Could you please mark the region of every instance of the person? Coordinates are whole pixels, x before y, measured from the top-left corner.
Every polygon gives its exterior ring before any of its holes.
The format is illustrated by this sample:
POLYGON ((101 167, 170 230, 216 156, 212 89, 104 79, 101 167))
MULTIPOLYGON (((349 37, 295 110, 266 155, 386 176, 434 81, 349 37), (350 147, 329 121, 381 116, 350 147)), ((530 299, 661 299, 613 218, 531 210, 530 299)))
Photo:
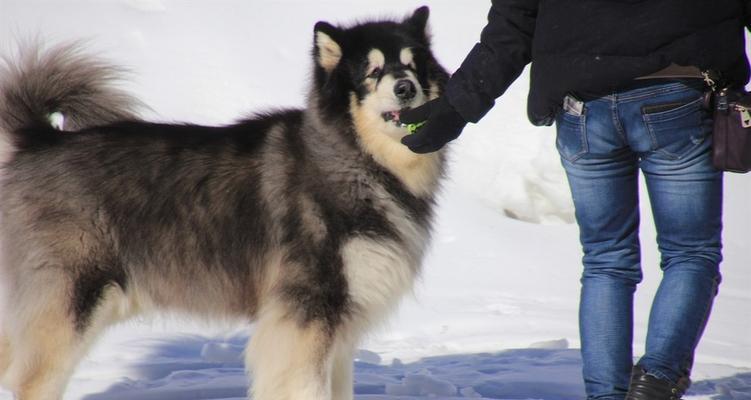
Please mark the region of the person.
POLYGON ((401 112, 401 123, 425 122, 415 134, 405 136, 401 142, 417 153, 434 152, 458 136, 468 122, 477 123, 531 61, 528 117, 534 125, 557 125, 556 144, 572 193, 583 252, 579 322, 584 385, 588 399, 668 400, 680 398, 688 387, 695 350, 707 321, 720 280, 723 175, 711 163, 711 115, 703 105, 704 73, 716 72, 729 84, 741 87, 749 81, 749 65, 745 50, 745 27, 751 26, 751 0, 492 0, 488 20, 480 39, 448 82, 444 95, 417 108, 401 112), (633 294, 642 277, 640 262, 638 183, 638 170, 643 173, 654 218, 663 274, 651 307, 644 354, 634 366, 632 354, 633 294))

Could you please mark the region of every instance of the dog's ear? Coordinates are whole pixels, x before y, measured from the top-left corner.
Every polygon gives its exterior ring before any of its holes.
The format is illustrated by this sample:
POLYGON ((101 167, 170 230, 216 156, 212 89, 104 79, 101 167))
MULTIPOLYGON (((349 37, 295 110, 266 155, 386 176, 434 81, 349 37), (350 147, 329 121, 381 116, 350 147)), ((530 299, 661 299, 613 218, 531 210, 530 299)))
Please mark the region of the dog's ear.
POLYGON ((430 12, 428 6, 423 6, 413 11, 415 12, 404 21, 404 22, 416 36, 427 41, 430 36, 428 30, 428 20, 430 12))
POLYGON ((325 22, 318 22, 314 28, 315 37, 314 38, 314 56, 318 65, 328 72, 331 72, 340 62, 342 55, 342 48, 338 40, 341 32, 337 27, 325 22))

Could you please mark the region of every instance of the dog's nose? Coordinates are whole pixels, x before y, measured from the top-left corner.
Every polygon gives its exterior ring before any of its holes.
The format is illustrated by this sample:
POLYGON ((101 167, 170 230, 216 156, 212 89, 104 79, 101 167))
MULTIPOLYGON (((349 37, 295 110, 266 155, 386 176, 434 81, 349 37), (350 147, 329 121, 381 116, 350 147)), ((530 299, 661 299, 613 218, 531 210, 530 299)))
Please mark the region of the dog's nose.
POLYGON ((416 86, 411 80, 407 79, 403 79, 396 82, 394 89, 394 91, 397 97, 401 100, 410 100, 416 96, 417 92, 416 86))

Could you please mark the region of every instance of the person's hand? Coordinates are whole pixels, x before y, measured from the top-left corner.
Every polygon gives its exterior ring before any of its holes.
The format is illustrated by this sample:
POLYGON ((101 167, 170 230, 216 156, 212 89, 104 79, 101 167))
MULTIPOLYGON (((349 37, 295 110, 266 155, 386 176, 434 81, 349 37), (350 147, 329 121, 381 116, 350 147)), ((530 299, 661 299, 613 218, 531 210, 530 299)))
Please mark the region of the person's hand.
POLYGON ((413 152, 423 154, 437 151, 450 141, 458 137, 467 123, 463 118, 442 96, 415 108, 401 111, 399 119, 402 124, 418 124, 424 122, 422 126, 418 128, 415 133, 406 136, 400 141, 413 152))

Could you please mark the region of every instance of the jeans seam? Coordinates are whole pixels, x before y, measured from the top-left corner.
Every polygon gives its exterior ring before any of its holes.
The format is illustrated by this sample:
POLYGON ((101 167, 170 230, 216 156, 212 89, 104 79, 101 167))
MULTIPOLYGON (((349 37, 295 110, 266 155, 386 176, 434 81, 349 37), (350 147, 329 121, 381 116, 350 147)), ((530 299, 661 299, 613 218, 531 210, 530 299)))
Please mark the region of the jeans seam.
POLYGON ((663 380, 670 382, 671 384, 675 384, 677 382, 673 382, 668 376, 661 372, 657 370, 653 370, 655 371, 647 371, 646 374, 657 378, 663 380))
POLYGON ((611 112, 613 123, 616 129, 616 131, 623 141, 624 144, 628 144, 625 132, 621 124, 617 105, 619 100, 617 97, 614 97, 612 101, 611 112))
MULTIPOLYGON (((702 325, 706 328, 713 305, 713 301, 707 302, 707 306, 704 311, 704 317, 703 315, 702 325)), ((687 374, 690 373, 691 367, 692 362, 693 354, 689 354, 687 358, 682 363, 681 368, 686 370, 687 374)), ((696 349, 703 333, 698 331, 694 339, 692 348, 696 349)), ((713 281, 713 290, 714 294, 713 296, 717 295, 719 284, 719 282, 716 277, 713 281)))
POLYGON ((659 148, 659 144, 658 143, 656 134, 653 129, 649 121, 643 118, 643 120, 649 133, 650 140, 651 144, 651 152, 658 152, 670 158, 670 159, 677 160, 678 158, 677 156, 671 153, 659 148))
POLYGON ((700 90, 690 86, 683 84, 678 83, 665 87, 661 87, 642 92, 639 92, 631 94, 619 95, 619 100, 628 102, 633 101, 641 100, 659 95, 672 94, 684 92, 689 91, 700 91, 700 90))
POLYGON ((580 139, 581 141, 582 149, 577 158, 580 158, 589 152, 589 146, 587 134, 587 115, 585 111, 581 117, 580 139))

